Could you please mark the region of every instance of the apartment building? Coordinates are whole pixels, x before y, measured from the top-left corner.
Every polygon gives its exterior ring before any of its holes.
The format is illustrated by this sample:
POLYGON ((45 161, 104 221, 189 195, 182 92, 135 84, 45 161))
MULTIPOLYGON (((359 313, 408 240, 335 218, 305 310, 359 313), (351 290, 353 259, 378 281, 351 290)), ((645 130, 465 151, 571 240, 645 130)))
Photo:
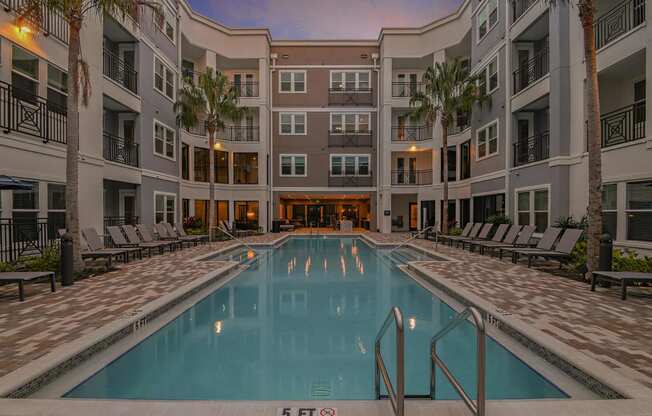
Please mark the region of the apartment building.
MULTIPOLYGON (((145 10, 138 23, 127 17, 104 16, 84 26, 84 54, 91 67, 93 93, 88 107, 81 109, 80 192, 82 226, 102 227, 105 223, 179 221, 192 215, 208 221, 208 158, 215 157, 217 219, 247 227, 268 229, 272 219, 286 219, 303 226, 329 226, 344 218, 353 220, 354 226, 384 232, 413 230, 440 222, 442 210, 447 208, 451 222, 485 221, 494 215, 507 215, 517 224, 535 224, 539 231, 564 216, 579 218, 586 213, 588 179, 584 101, 583 36, 575 8, 532 0, 465 0, 454 13, 423 27, 382 29, 377 40, 275 41, 266 29, 231 29, 194 12, 185 1, 164 0, 161 14, 145 10), (441 126, 410 118, 410 96, 423 87, 421 78, 429 65, 458 58, 479 78, 489 100, 466 114, 458 114, 448 133, 448 148, 443 150, 441 126), (239 105, 248 109, 244 118, 228 121, 210 150, 203 123, 188 129, 178 129, 173 106, 181 82, 191 82, 208 67, 226 74, 239 96, 239 105), (444 174, 449 180, 449 204, 442 204, 444 174), (443 151, 448 153, 448 166, 441 165, 443 151)), ((54 15, 40 34, 23 32, 16 23, 12 2, 0 0, 6 8, 0 14, 0 85, 3 96, 0 120, 0 172, 36 182, 33 192, 1 192, 0 213, 2 219, 41 218, 62 222, 65 179, 65 108, 66 27, 54 15)), ((600 1, 595 25, 599 67, 603 158, 605 229, 616 237, 617 244, 644 249, 652 249, 652 134, 646 97, 652 92, 645 78, 652 67, 652 31, 646 23, 646 0, 600 1)))

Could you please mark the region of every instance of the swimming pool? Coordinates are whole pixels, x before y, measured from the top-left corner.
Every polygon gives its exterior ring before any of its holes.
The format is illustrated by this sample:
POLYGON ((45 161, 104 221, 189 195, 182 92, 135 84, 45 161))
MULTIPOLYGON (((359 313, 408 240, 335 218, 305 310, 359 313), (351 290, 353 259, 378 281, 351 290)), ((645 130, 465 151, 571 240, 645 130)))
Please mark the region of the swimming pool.
MULTIPOLYGON (((368 400, 374 398, 374 338, 390 307, 396 305, 402 309, 405 319, 406 395, 427 395, 429 388, 429 339, 456 314, 451 308, 419 285, 376 250, 355 238, 292 238, 279 248, 266 251, 235 279, 211 294, 66 394, 70 398, 147 399, 158 400, 314 400, 345 399, 368 400)), ((563 392, 492 339, 487 339, 487 398, 494 399, 565 398, 563 392)), ((468 391, 474 396, 475 375, 474 332, 471 324, 465 322, 438 344, 438 351, 468 391)), ((438 374, 436 399, 459 399, 442 374, 438 374)), ((389 330, 382 347, 386 362, 393 378, 393 329, 389 330)))

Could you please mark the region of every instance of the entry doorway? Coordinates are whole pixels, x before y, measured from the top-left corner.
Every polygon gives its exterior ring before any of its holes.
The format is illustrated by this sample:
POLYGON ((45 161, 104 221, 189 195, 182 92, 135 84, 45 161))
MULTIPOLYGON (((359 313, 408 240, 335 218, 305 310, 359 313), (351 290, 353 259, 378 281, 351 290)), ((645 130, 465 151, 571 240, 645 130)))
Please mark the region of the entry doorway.
POLYGON ((410 231, 415 231, 417 230, 418 222, 418 207, 417 203, 413 202, 409 202, 409 227, 410 231))
POLYGON ((119 216, 125 219, 124 220, 125 224, 129 224, 133 225, 136 220, 136 198, 135 191, 131 190, 119 190, 119 216))

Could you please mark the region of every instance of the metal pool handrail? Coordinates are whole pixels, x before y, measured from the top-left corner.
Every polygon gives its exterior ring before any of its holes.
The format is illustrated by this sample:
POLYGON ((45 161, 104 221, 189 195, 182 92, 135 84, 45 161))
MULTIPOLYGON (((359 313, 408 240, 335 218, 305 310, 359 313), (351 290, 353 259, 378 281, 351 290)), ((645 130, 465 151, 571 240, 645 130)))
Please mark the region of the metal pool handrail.
POLYGON ((382 376, 395 416, 404 416, 405 383, 404 356, 404 333, 403 318, 401 310, 395 306, 389 312, 375 339, 375 392, 377 401, 381 398, 380 389, 380 377, 382 376), (381 341, 393 320, 395 322, 396 330, 396 389, 395 391, 391 381, 381 353, 381 341))
POLYGON ((227 235, 231 237, 233 239, 239 242, 252 251, 257 255, 259 254, 256 250, 243 240, 240 239, 236 237, 222 227, 219 227, 218 225, 218 229, 219 229, 227 235))
POLYGON ((416 234, 398 245, 390 250, 388 254, 390 254, 396 250, 402 247, 411 241, 417 238, 423 233, 428 230, 435 227, 436 226, 430 226, 421 230, 416 234))
POLYGON ((431 398, 435 399, 435 387, 436 367, 439 366, 446 377, 472 413, 477 416, 485 416, 485 403, 486 399, 485 378, 486 359, 485 340, 485 330, 484 319, 478 310, 473 307, 468 307, 460 313, 445 327, 436 334, 431 340, 431 373, 430 394, 431 398), (474 402, 465 391, 459 382, 437 354, 435 343, 464 321, 470 316, 476 328, 477 386, 477 400, 474 402))

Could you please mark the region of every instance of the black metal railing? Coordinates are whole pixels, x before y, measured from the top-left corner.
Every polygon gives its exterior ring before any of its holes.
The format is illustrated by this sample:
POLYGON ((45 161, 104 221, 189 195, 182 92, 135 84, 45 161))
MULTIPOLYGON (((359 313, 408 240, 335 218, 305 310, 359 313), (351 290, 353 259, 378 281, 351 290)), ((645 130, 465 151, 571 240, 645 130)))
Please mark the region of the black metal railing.
POLYGON ((513 164, 515 167, 535 162, 544 160, 549 158, 549 132, 546 131, 527 138, 518 140, 513 144, 514 150, 514 160, 513 164))
POLYGON ((109 50, 105 48, 103 51, 103 74, 130 91, 136 94, 138 93, 137 85, 138 75, 132 65, 119 58, 119 57, 109 50))
POLYGON ((605 46, 617 38, 639 26, 646 21, 646 0, 626 0, 599 16, 594 24, 595 38, 595 48, 599 49, 605 46))
POLYGON ((426 125, 421 126, 392 126, 392 133, 391 140, 394 142, 408 142, 430 140, 433 138, 433 130, 432 126, 426 125))
POLYGON ((412 82, 406 81, 404 82, 392 82, 392 97, 410 97, 414 96, 418 92, 423 92, 423 84, 418 82, 412 82))
MULTIPOLYGON (((58 11, 48 7, 45 1, 40 6, 41 10, 38 13, 40 17, 39 21, 32 21, 31 23, 38 27, 46 37, 47 36, 51 35, 66 44, 68 43, 68 34, 69 27, 63 15, 58 11)), ((27 3, 23 0, 0 0, 0 5, 1 3, 6 11, 13 11, 17 14, 21 14, 27 3)))
POLYGON ((549 71, 549 49, 546 47, 528 61, 520 64, 519 68, 513 72, 514 93, 518 93, 546 75, 549 71))
POLYGON ((371 147, 373 144, 373 135, 371 130, 346 131, 342 132, 329 130, 329 136, 328 147, 371 147))
POLYGON ((103 137, 103 159, 115 162, 135 167, 139 167, 139 149, 138 144, 130 140, 104 132, 103 137))
POLYGON ((448 127, 447 130, 449 136, 452 135, 460 134, 461 133, 470 127, 470 124, 466 123, 468 124, 455 124, 451 126, 448 127))
POLYGON ((328 183, 329 187, 368 187, 373 186, 373 179, 371 173, 367 176, 343 175, 333 176, 331 171, 329 171, 329 176, 328 183))
POLYGON ((134 225, 138 224, 139 216, 104 216, 104 233, 103 231, 105 246, 109 247, 113 246, 113 242, 110 237, 108 232, 107 227, 111 226, 134 225))
POLYGON ((208 133, 205 120, 199 120, 198 123, 191 127, 185 128, 185 129, 188 133, 200 136, 206 137, 208 133))
POLYGON ((13 131, 40 138, 45 144, 49 141, 66 144, 66 123, 67 119, 66 108, 44 98, 14 87, 0 80, 0 128, 6 134, 13 131))
POLYGON ((521 16, 534 4, 540 0, 512 0, 513 22, 514 22, 521 16))
POLYGON ((610 112, 602 115, 600 120, 602 136, 602 147, 608 147, 645 138, 646 131, 646 102, 642 101, 610 112))
POLYGON ((373 88, 348 88, 344 89, 340 88, 329 88, 329 105, 352 105, 356 106, 363 105, 371 106, 373 103, 373 88))
MULTIPOLYGON (((223 129, 221 129, 216 132, 216 139, 222 141, 245 142, 259 142, 260 138, 260 130, 259 126, 227 126, 223 129)), ((191 134, 205 137, 208 135, 208 130, 205 121, 200 121, 194 126, 185 130, 191 134)))
POLYGON ((230 82, 231 87, 235 92, 238 97, 242 98, 259 97, 259 83, 254 81, 247 81, 245 82, 230 82))
POLYGON ((431 185, 433 182, 433 170, 393 170, 391 179, 394 186, 403 186, 426 185, 431 185))
POLYGON ((47 247, 58 244, 58 230, 65 228, 65 222, 54 218, 36 218, 28 219, 22 218, 20 219, 0 219, 0 261, 12 263, 17 261, 20 257, 41 255, 47 247))

